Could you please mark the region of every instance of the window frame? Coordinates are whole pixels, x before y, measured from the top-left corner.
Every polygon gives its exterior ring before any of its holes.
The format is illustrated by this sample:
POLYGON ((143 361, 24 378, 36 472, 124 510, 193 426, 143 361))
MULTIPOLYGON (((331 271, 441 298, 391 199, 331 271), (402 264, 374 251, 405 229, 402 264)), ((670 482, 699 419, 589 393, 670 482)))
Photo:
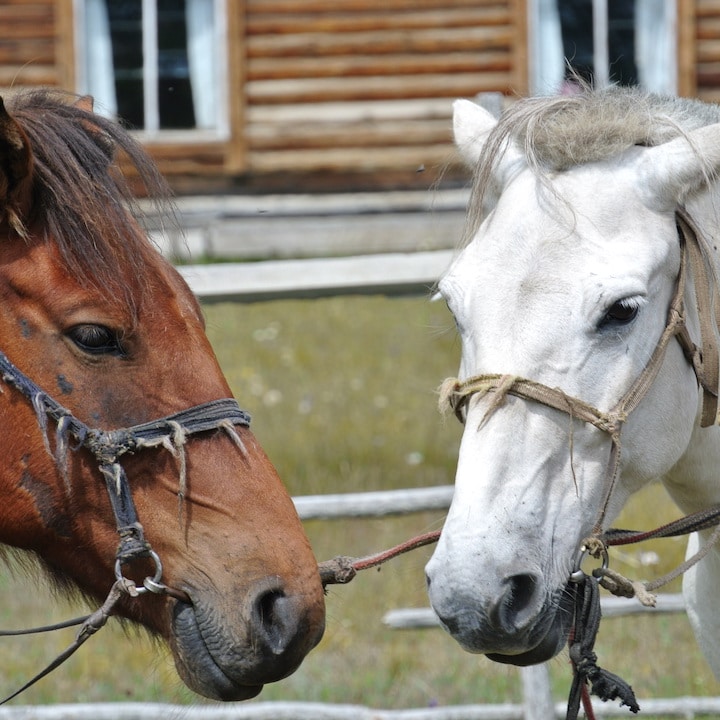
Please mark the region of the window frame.
MULTIPOLYGON (((159 109, 156 79, 158 74, 157 60, 158 56, 156 39, 157 5, 156 0, 141 0, 143 9, 143 52, 144 58, 143 81, 145 128, 130 130, 140 142, 158 144, 180 144, 224 142, 231 138, 228 70, 229 66, 229 52, 227 32, 227 0, 212 0, 215 23, 214 38, 216 85, 217 127, 211 128, 163 129, 159 127, 159 109)), ((86 14, 87 0, 72 0, 75 44, 75 85, 79 93, 88 93, 86 31, 86 14)))
MULTIPOLYGON (((545 95, 559 92, 562 79, 562 46, 559 35, 559 24, 555 0, 527 0, 528 28, 528 58, 529 64, 528 89, 529 95, 545 95)), ((671 52, 662 54, 667 60, 666 77, 660 86, 645 88, 651 91, 675 95, 686 90, 683 86, 680 63, 680 48, 682 40, 680 36, 679 19, 684 13, 682 0, 673 2, 664 2, 665 18, 662 40, 671 52)), ((651 11, 651 5, 654 0, 636 0, 637 26, 643 25, 643 13, 651 11)), ((649 65, 649 61, 638 58, 638 68, 642 77, 643 67, 649 65)), ((641 40, 636 34, 636 55, 642 53, 641 40)), ((617 0, 594 0, 593 5, 604 5, 617 0)), ((597 68, 602 72, 602 64, 597 68)))

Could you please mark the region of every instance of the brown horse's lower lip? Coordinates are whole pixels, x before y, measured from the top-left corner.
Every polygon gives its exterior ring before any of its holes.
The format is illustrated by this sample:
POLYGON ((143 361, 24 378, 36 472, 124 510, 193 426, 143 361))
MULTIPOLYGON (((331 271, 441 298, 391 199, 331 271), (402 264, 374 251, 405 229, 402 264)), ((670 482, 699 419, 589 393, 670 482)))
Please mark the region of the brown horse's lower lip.
POLYGON ((258 695, 263 688, 262 684, 241 684, 235 681, 217 664, 208 648, 197 620, 193 606, 189 603, 178 601, 174 603, 172 628, 174 635, 171 643, 178 673, 190 689, 208 698, 223 701, 238 701, 250 699, 258 695))

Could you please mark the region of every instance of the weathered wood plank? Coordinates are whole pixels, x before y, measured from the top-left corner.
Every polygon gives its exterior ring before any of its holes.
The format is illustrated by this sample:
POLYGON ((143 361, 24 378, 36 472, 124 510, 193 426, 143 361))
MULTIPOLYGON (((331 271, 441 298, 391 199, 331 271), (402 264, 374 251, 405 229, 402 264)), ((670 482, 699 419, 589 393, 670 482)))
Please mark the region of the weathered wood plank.
POLYGON ((34 87, 41 86, 56 86, 58 82, 57 68, 52 65, 29 64, 25 63, 17 65, 18 64, 0 64, 0 86, 8 88, 10 92, 14 92, 23 86, 34 87))
POLYGON ((507 74, 500 72, 488 72, 480 74, 468 73, 451 75, 391 76, 380 78, 307 78, 272 81, 252 81, 245 84, 249 104, 260 104, 298 102, 321 102, 343 100, 379 100, 409 98, 465 97, 474 95, 480 92, 501 91, 507 86, 507 74))
POLYGON ((250 171, 258 172, 299 171, 309 170, 316 171, 334 171, 365 172, 384 169, 408 172, 417 172, 434 165, 443 166, 449 162, 457 161, 456 153, 450 143, 444 145, 417 147, 393 147, 381 148, 363 147, 338 149, 332 148, 307 150, 267 152, 248 152, 248 163, 250 171))
POLYGON ((205 265, 180 266, 179 270, 197 296, 205 302, 233 300, 248 302, 274 299, 319 297, 343 294, 427 294, 447 267, 453 255, 452 251, 431 251, 415 253, 395 253, 347 258, 330 258, 205 265))
POLYGON ((253 151, 286 150, 302 150, 314 148, 373 147, 420 145, 451 143, 451 127, 447 118, 409 121, 324 123, 252 124, 248 127, 247 136, 249 148, 253 151))
POLYGON ((450 75, 458 73, 497 71, 509 71, 512 66, 512 57, 508 49, 502 49, 482 52, 465 52, 430 54, 414 54, 374 56, 370 55, 358 55, 311 57, 284 57, 254 58, 248 65, 248 80, 284 79, 318 77, 406 75, 435 74, 444 73, 450 75))
POLYGON ((447 98, 427 98, 421 99, 378 101, 359 101, 265 105, 260 105, 247 108, 247 118, 251 125, 274 123, 331 123, 399 121, 413 119, 450 119, 452 115, 452 102, 447 98))
POLYGON ((51 39, 33 37, 29 38, 3 37, 5 31, 7 33, 7 27, 0 31, 0 64, 23 64, 28 61, 42 65, 52 65, 55 61, 55 46, 51 39))
MULTIPOLYGON (((393 12, 423 9, 473 8, 481 6, 506 6, 507 2, 503 0, 342 0, 342 9, 348 12, 393 12)), ((297 13, 325 13, 337 11, 338 5, 337 0, 246 0, 248 15, 259 13, 276 13, 280 14, 297 13)))
POLYGON ((720 60, 720 38, 713 40, 702 40, 697 42, 697 46, 696 55, 698 64, 709 62, 715 62, 720 60))
POLYGON ((313 34, 303 34, 249 37, 247 41, 247 52, 249 60, 259 57, 273 57, 293 55, 304 56, 313 55, 342 55, 355 54, 364 55, 471 51, 480 52, 493 49, 502 49, 511 46, 513 41, 513 26, 498 27, 442 28, 431 30, 421 30, 411 33, 400 31, 381 31, 373 33, 313 34))
POLYGON ((373 32, 381 30, 402 29, 409 31, 442 27, 470 27, 508 24, 511 19, 506 6, 432 9, 424 12, 413 11, 401 13, 393 12, 351 13, 342 5, 337 5, 334 11, 318 14, 303 13, 273 14, 258 13, 248 15, 247 26, 248 36, 293 33, 324 33, 373 32))

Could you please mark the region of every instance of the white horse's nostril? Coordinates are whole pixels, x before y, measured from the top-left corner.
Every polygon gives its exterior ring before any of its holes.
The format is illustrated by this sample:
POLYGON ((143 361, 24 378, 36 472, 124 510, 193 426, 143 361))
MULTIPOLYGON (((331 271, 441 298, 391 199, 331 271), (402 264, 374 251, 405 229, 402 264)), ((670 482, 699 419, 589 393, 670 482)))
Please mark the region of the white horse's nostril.
POLYGON ((492 625, 499 631, 508 634, 516 633, 524 628, 528 623, 533 621, 538 607, 538 577, 532 573, 514 575, 504 580, 502 592, 489 610, 488 616, 492 625))

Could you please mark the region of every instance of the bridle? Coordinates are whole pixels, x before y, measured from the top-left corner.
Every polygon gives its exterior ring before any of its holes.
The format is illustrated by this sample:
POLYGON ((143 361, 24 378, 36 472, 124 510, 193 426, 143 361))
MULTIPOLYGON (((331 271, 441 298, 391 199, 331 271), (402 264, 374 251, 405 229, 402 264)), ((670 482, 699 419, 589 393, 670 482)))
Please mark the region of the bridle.
POLYGON ((711 264, 707 257, 707 242, 684 208, 678 208, 675 214, 681 253, 681 260, 666 325, 646 366, 616 404, 609 411, 603 411, 580 399, 567 394, 562 389, 513 375, 485 374, 462 380, 451 378, 444 382, 440 391, 440 409, 450 408, 463 423, 470 401, 475 396, 494 395, 479 425, 480 428, 509 395, 542 404, 595 427, 609 435, 611 446, 604 484, 604 494, 591 535, 582 541, 569 585, 574 588, 574 625, 569 644, 570 655, 575 674, 568 704, 567 720, 575 720, 582 700, 588 718, 594 718, 587 688, 603 700, 619 699, 635 713, 639 708, 631 688, 620 678, 599 667, 593 648, 600 618, 598 583, 617 594, 637 595, 641 602, 654 605, 655 598, 650 592, 688 569, 700 560, 720 538, 720 508, 711 508, 688 516, 665 527, 645 533, 626 531, 603 531, 609 504, 619 475, 622 429, 629 416, 637 408, 652 386, 661 368, 669 343, 676 338, 693 370, 702 393, 701 428, 717 423, 720 366, 717 322, 720 317, 720 306, 711 264), (702 548, 678 568, 652 583, 633 583, 608 569, 607 546, 706 529, 715 526, 715 530, 702 548), (701 338, 699 346, 694 343, 687 327, 684 297, 689 271, 692 275, 701 338), (579 565, 586 553, 602 560, 602 566, 588 576, 579 565))
POLYGON ((120 539, 115 558, 115 581, 103 605, 90 615, 55 625, 19 631, 0 632, 0 635, 27 634, 77 625, 81 626, 74 643, 40 673, 18 690, 0 701, 1 705, 25 690, 63 662, 86 640, 104 625, 122 596, 136 597, 145 593, 165 594, 187 602, 190 598, 183 592, 162 583, 163 568, 160 558, 147 540, 137 514, 127 476, 120 460, 124 455, 135 453, 144 448, 163 447, 177 457, 179 468, 178 501, 183 501, 186 490, 186 473, 184 445, 188 436, 215 430, 224 430, 240 449, 245 451, 234 426, 250 426, 250 417, 232 397, 210 401, 155 420, 116 430, 102 430, 88 426, 39 387, 0 351, 0 378, 27 398, 34 409, 47 451, 53 457, 67 484, 67 450, 87 449, 95 459, 105 483, 120 539), (154 566, 154 574, 145 578, 140 586, 123 575, 122 567, 142 558, 150 560, 154 566), (49 440, 48 419, 56 424, 54 451, 49 440))

